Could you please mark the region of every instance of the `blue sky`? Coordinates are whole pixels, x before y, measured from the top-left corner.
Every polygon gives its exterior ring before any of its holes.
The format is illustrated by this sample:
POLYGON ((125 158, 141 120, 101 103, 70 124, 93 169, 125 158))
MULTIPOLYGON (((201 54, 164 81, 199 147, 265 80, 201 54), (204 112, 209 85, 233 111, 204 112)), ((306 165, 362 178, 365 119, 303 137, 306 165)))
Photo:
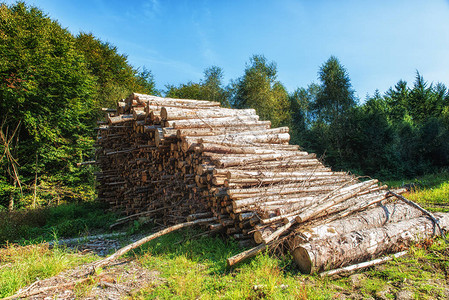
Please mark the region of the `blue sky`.
MULTIPOLYGON (((296 0, 260 1, 232 0, 225 1, 207 0, 139 0, 28 0, 27 3, 38 7, 73 33, 92 32, 95 36, 116 46, 119 52, 127 55, 130 63, 136 67, 145 66, 152 71, 159 89, 163 89, 167 83, 176 84, 201 80, 205 68, 215 65, 223 69, 226 83, 243 75, 245 65, 253 54, 263 54, 270 61, 277 62, 278 78, 287 88, 289 92, 317 81, 318 68, 332 55, 336 56, 348 71, 353 87, 360 99, 364 100, 367 93, 372 95, 377 88, 382 93, 402 79, 412 85, 417 69, 428 82, 442 82, 449 86, 449 0, 435 0, 422 1, 408 0, 383 1, 347 0, 319 1, 296 0)), ((10 4, 16 1, 5 1, 10 4)))

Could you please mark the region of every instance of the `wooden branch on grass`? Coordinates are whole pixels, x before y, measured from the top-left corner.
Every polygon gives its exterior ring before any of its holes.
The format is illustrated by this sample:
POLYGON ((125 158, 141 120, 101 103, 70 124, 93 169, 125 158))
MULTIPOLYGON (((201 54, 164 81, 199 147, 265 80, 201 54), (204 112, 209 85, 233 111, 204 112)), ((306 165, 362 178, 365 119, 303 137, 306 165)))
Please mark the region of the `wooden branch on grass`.
POLYGON ((268 245, 262 244, 260 244, 260 245, 240 253, 227 259, 227 263, 228 267, 231 267, 238 263, 242 261, 250 258, 267 249, 268 245))
POLYGON ((217 220, 214 216, 213 218, 201 219, 196 220, 178 224, 164 229, 148 236, 137 241, 120 249, 113 254, 107 258, 99 261, 94 264, 94 268, 99 268, 103 267, 132 250, 154 239, 174 231, 184 228, 199 224, 210 223, 217 220))
POLYGON ((24 291, 8 297, 2 298, 5 300, 15 299, 20 298, 26 298, 40 294, 46 292, 62 288, 66 288, 75 285, 88 281, 91 278, 82 278, 73 282, 66 283, 53 286, 45 287, 36 290, 31 292, 28 292, 29 288, 24 291))
POLYGON ((111 229, 119 225, 121 225, 133 220, 141 216, 144 216, 153 213, 169 208, 170 207, 162 207, 160 208, 148 211, 138 213, 127 216, 116 220, 116 223, 110 225, 109 228, 111 229))
POLYGON ((348 266, 341 268, 331 270, 319 273, 320 278, 321 277, 331 277, 343 274, 346 275, 350 274, 356 271, 369 267, 382 264, 399 257, 406 255, 409 251, 402 251, 392 255, 383 257, 381 258, 348 266))

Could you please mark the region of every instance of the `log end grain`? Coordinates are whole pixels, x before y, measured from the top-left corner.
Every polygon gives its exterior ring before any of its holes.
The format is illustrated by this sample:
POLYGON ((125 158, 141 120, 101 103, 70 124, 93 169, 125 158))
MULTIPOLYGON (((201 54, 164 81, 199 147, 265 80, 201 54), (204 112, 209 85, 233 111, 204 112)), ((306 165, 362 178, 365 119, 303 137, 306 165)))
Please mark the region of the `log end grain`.
POLYGON ((311 274, 313 270, 312 269, 313 266, 312 259, 310 256, 308 251, 304 248, 300 246, 299 246, 294 249, 292 253, 294 261, 297 265, 302 274, 311 274))

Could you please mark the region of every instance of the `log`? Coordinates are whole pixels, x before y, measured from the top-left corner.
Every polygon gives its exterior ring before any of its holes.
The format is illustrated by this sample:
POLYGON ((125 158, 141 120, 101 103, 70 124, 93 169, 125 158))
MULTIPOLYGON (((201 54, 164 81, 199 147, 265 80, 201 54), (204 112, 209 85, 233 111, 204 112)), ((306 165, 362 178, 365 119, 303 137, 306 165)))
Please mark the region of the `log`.
MULTIPOLYGON (((301 272, 308 274, 341 267, 360 262, 373 259, 385 254, 402 251, 403 250, 419 239, 432 237, 435 233, 435 224, 428 218, 423 216, 395 223, 389 223, 382 227, 351 232, 343 235, 321 240, 314 240, 309 243, 298 245, 292 252, 293 257, 301 272)), ((443 229, 449 229, 449 214, 438 214, 440 225, 443 229)))
POLYGON ((261 236, 263 243, 267 244, 278 238, 282 235, 288 230, 289 230, 291 226, 293 226, 295 222, 295 220, 293 219, 286 224, 280 227, 275 231, 271 234, 267 236, 261 236))
POLYGON ((152 105, 156 104, 162 106, 172 106, 170 105, 179 106, 187 106, 195 108, 202 107, 216 107, 220 106, 220 102, 207 101, 203 100, 181 99, 168 98, 136 93, 134 93, 126 100, 137 100, 137 102, 145 105, 152 104, 152 105))
POLYGON ((356 271, 370 267, 382 264, 405 255, 408 254, 408 251, 402 251, 391 255, 365 262, 341 268, 331 270, 319 273, 320 277, 332 277, 343 274, 346 276, 356 271))
MULTIPOLYGON (((296 152, 297 153, 286 153, 264 154, 256 154, 243 157, 233 157, 229 155, 227 157, 217 158, 214 159, 214 163, 219 167, 224 168, 236 166, 240 166, 239 167, 257 163, 258 164, 263 162, 274 161, 288 161, 289 159, 296 160, 301 158, 306 160, 315 157, 312 155, 300 155, 296 152)), ((205 157, 210 155, 205 153, 205 157)))
POLYGON ((226 172, 226 178, 229 179, 253 178, 277 178, 300 177, 323 176, 333 175, 334 173, 331 171, 302 171, 296 171, 286 172, 278 171, 279 172, 272 171, 264 171, 260 170, 258 171, 245 171, 234 170, 226 172))
POLYGON ((255 256, 259 253, 260 253, 264 251, 268 248, 268 245, 262 244, 255 247, 240 253, 227 259, 227 267, 231 267, 245 260, 255 256))
POLYGON ((121 115, 113 117, 112 117, 108 115, 108 124, 110 125, 121 124, 119 123, 129 122, 134 120, 134 118, 132 114, 124 114, 126 115, 121 115))
MULTIPOLYGON (((268 177, 250 178, 246 178, 226 179, 225 184, 226 187, 251 186, 267 184, 283 183, 304 182, 308 182, 317 180, 321 180, 333 178, 337 181, 343 174, 336 172, 335 173, 318 175, 309 175, 290 177, 268 177)), ((314 214, 320 212, 318 209, 317 211, 310 213, 304 213, 308 215, 311 214, 308 218, 309 218, 314 214)))
POLYGON ((279 195, 253 197, 251 198, 246 198, 238 200, 232 200, 232 206, 234 210, 235 210, 250 206, 253 207, 257 207, 258 209, 267 210, 265 207, 275 206, 277 209, 282 202, 286 205, 290 206, 297 203, 304 205, 304 206, 313 204, 317 197, 313 195, 295 194, 289 194, 281 196, 279 195))
POLYGON ((235 144, 240 143, 258 143, 281 144, 288 143, 290 139, 290 135, 286 132, 281 132, 284 130, 269 130, 263 131, 247 132, 239 134, 230 134, 214 136, 205 136, 201 138, 201 142, 207 142, 212 143, 218 141, 222 142, 235 144), (276 133, 277 131, 282 133, 276 133))
POLYGON ((388 223, 393 223, 421 216, 423 213, 409 205, 396 202, 383 205, 381 205, 362 211, 357 212, 347 217, 323 224, 315 226, 311 225, 304 227, 300 227, 296 232, 293 242, 292 249, 297 245, 317 239, 325 239, 349 233, 349 232, 378 227, 380 227, 388 223))
POLYGON ((162 107, 160 114, 162 120, 167 121, 177 120, 192 119, 220 118, 226 117, 245 116, 252 116, 256 115, 255 109, 236 109, 222 108, 200 109, 182 109, 174 107, 162 107))
POLYGON ((305 186, 295 183, 291 183, 293 184, 288 184, 265 187, 252 188, 242 189, 227 189, 225 193, 233 199, 240 199, 261 196, 283 195, 288 194, 307 193, 328 192, 334 190, 339 187, 338 185, 332 184, 327 185, 321 184, 318 186, 311 186, 309 185, 305 186))
POLYGON ((316 206, 300 214, 296 218, 296 222, 301 223, 306 221, 321 213, 321 212, 334 205, 340 203, 353 197, 358 193, 363 190, 372 186, 372 185, 377 183, 377 180, 370 180, 368 181, 359 183, 339 189, 337 194, 329 197, 327 196, 323 199, 318 200, 316 206))
POLYGON ((216 127, 208 128, 210 127, 200 128, 195 128, 195 127, 183 129, 177 129, 177 137, 180 139, 186 136, 200 136, 221 135, 231 133, 241 132, 246 131, 256 131, 268 129, 270 125, 265 122, 260 122, 250 125, 238 125, 230 127, 216 127))
POLYGON ((257 115, 255 116, 246 116, 238 117, 240 116, 232 117, 215 118, 193 119, 182 120, 168 121, 164 122, 165 127, 171 127, 179 129, 189 128, 193 127, 200 128, 227 127, 234 126, 238 124, 244 125, 245 124, 257 124, 256 122, 260 119, 257 115))

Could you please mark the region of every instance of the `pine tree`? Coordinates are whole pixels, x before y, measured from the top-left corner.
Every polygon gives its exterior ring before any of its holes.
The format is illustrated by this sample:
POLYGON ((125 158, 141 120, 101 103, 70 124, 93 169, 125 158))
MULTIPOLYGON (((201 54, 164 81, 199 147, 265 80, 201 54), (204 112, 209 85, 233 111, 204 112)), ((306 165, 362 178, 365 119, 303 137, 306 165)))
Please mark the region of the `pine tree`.
POLYGON ((321 82, 321 88, 318 94, 314 107, 317 113, 317 116, 326 122, 330 123, 346 113, 350 108, 355 106, 357 103, 347 71, 340 63, 336 57, 331 56, 321 67, 319 71, 319 79, 321 82))

